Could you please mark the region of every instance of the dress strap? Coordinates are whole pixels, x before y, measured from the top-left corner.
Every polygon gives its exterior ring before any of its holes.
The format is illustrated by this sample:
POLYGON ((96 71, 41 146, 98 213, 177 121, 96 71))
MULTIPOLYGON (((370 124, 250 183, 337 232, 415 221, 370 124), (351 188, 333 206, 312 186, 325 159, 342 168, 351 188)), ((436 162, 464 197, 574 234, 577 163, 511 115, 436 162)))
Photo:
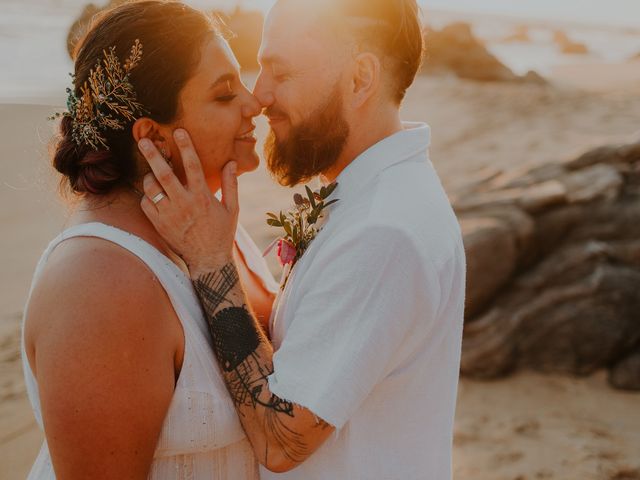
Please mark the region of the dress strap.
POLYGON ((46 263, 49 256, 59 244, 69 239, 79 237, 91 237, 103 239, 119 246, 136 256, 153 272, 166 292, 178 316, 184 325, 184 319, 198 314, 199 306, 190 280, 182 270, 166 256, 152 245, 141 238, 128 232, 106 224, 96 222, 76 225, 64 231, 50 243, 44 253, 35 273, 34 283, 46 263))

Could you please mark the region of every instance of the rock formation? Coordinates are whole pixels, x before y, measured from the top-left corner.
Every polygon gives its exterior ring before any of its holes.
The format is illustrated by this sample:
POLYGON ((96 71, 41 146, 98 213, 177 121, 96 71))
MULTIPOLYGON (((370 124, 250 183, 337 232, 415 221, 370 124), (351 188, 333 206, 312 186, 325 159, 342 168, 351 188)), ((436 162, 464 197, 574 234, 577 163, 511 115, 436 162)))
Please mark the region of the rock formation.
MULTIPOLYGON (((257 55, 260 45, 264 18, 261 12, 247 11, 237 8, 230 15, 223 12, 211 12, 220 17, 226 24, 225 32, 230 45, 243 69, 252 70, 258 68, 257 55)), ((86 6, 71 27, 67 39, 67 49, 71 58, 78 42, 84 35, 94 16, 103 11, 123 3, 128 0, 110 0, 106 5, 99 7, 92 3, 86 6)))
POLYGON ((247 11, 237 8, 234 12, 229 15, 222 13, 220 15, 225 22, 231 33, 229 39, 229 44, 240 64, 244 70, 257 70, 259 67, 257 58, 262 36, 264 17, 261 12, 253 11, 247 11))
POLYGON ((588 54, 589 52, 588 48, 585 44, 573 41, 562 31, 555 31, 554 34, 554 41, 558 46, 563 54, 588 54))
POLYGON ((502 43, 529 43, 532 41, 530 36, 529 27, 525 25, 519 25, 514 29, 513 33, 509 35, 502 39, 502 43))
POLYGON ((428 28, 425 32, 426 51, 425 62, 425 69, 430 71, 439 70, 451 71, 461 78, 483 81, 512 81, 516 79, 516 75, 493 55, 488 50, 482 42, 475 37, 469 24, 465 23, 455 23, 445 27, 440 31, 428 28))
POLYGON ((585 375, 602 368, 610 369, 609 381, 614 387, 640 390, 640 147, 639 143, 598 148, 570 161, 492 177, 462 190, 452 199, 462 227, 468 258, 467 310, 461 371, 465 375, 481 378, 499 377, 522 367, 540 371, 585 375))
POLYGON ((425 31, 426 54, 423 68, 423 72, 451 72, 461 78, 478 81, 519 81, 543 83, 544 79, 534 72, 529 72, 524 78, 517 75, 495 57, 479 39, 474 36, 470 24, 461 22, 451 24, 438 31, 429 27, 425 31))
POLYGON ((87 4, 78 17, 71 26, 67 36, 67 50, 70 56, 73 58, 74 51, 77 44, 84 36, 94 16, 102 11, 124 3, 127 0, 110 0, 105 6, 98 6, 92 3, 87 4))

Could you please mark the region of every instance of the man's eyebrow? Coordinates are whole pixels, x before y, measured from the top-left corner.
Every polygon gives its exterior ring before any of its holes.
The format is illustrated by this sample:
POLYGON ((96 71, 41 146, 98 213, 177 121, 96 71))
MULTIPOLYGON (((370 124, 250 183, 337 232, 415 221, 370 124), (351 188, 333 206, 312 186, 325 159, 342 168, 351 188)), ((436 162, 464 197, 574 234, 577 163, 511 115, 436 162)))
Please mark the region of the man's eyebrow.
POLYGON ((266 65, 275 64, 286 65, 286 62, 283 57, 276 55, 263 55, 265 56, 261 56, 259 60, 261 65, 266 65))
POLYGON ((219 85, 225 83, 235 80, 236 76, 234 73, 226 73, 221 76, 212 84, 211 89, 215 88, 219 85))

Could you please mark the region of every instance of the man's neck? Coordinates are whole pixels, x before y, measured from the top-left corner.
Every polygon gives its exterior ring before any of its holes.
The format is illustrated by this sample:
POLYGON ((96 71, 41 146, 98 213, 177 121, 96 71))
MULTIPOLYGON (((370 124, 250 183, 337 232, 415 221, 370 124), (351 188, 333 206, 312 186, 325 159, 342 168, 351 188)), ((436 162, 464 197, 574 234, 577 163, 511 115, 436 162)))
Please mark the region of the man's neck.
POLYGON ((366 115, 367 121, 357 122, 353 122, 358 126, 357 130, 352 128, 349 139, 342 153, 332 168, 323 174, 324 179, 329 182, 335 181, 340 174, 345 169, 357 158, 367 150, 381 141, 403 130, 402 121, 401 123, 399 112, 393 111, 380 116, 376 115, 366 115))

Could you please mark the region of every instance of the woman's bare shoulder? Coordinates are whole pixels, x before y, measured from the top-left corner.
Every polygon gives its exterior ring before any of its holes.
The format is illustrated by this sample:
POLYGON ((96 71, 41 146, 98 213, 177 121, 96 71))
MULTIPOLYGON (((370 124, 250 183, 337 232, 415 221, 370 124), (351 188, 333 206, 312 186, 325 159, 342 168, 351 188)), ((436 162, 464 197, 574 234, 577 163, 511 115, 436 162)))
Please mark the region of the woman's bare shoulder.
POLYGON ((101 335, 109 335, 114 347, 117 340, 125 343, 136 342, 143 336, 162 344, 175 344, 178 332, 176 328, 175 313, 164 289, 153 273, 139 258, 116 244, 98 238, 80 237, 65 241, 52 252, 32 294, 29 305, 26 329, 27 345, 32 344, 45 330, 49 338, 66 344, 81 332, 83 342, 89 345, 94 341, 100 341, 101 335))
POLYGON ((73 460, 72 468, 106 468, 115 457, 124 462, 134 462, 128 457, 143 455, 149 462, 175 388, 176 360, 183 339, 177 318, 164 291, 150 270, 136 257, 116 245, 97 239, 79 238, 66 241, 52 252, 30 303, 25 334, 30 363, 37 380, 43 418, 45 422, 52 458, 64 463, 65 455, 73 460), (102 449, 106 444, 109 449, 106 458, 102 449))
POLYGON ((67 300, 74 304, 89 302, 97 307, 104 301, 114 306, 115 299, 125 301, 134 296, 140 301, 150 297, 155 297, 163 293, 162 287, 150 268, 135 255, 118 245, 102 239, 87 237, 79 237, 67 240, 59 245, 51 254, 36 286, 36 290, 49 292, 48 296, 54 296, 60 304, 67 300))

